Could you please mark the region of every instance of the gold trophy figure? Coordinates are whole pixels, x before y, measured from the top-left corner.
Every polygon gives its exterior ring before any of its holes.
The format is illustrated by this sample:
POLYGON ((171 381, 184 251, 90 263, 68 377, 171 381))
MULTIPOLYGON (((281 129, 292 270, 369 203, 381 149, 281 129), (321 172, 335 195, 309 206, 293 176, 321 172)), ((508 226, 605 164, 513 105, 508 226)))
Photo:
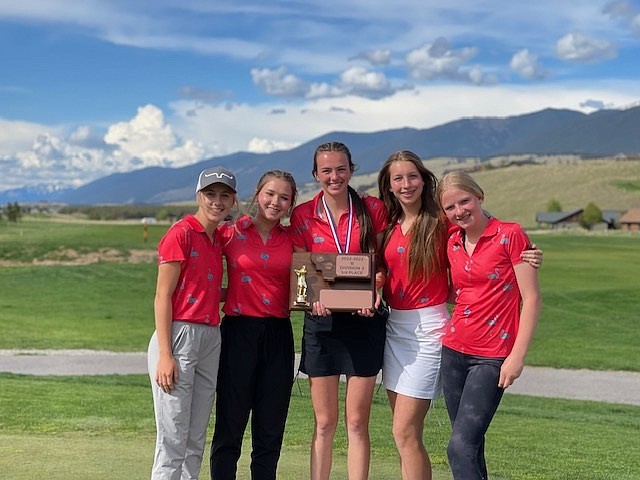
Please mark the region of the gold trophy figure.
POLYGON ((306 265, 302 265, 301 269, 293 269, 297 277, 297 295, 295 305, 300 306, 308 306, 309 304, 307 300, 307 291, 306 274, 307 272, 306 265))

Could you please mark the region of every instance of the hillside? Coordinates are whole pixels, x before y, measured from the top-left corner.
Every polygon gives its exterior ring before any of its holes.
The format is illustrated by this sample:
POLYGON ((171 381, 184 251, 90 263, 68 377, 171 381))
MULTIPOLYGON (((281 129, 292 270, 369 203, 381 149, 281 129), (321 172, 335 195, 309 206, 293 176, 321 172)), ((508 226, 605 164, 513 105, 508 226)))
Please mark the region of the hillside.
MULTIPOLYGON (((469 170, 486 193, 485 208, 500 219, 515 221, 529 228, 537 227, 535 220, 536 211, 545 211, 549 200, 557 199, 564 210, 583 208, 590 202, 594 202, 601 210, 617 210, 623 212, 632 207, 640 207, 640 160, 617 160, 613 158, 583 160, 574 156, 532 157, 537 163, 472 171, 482 165, 475 159, 464 159, 439 158, 426 160, 424 164, 440 178, 448 170, 459 168, 469 170)), ((377 172, 354 175, 350 183, 354 188, 375 186, 370 188, 362 188, 370 194, 377 196, 377 172)), ((314 182, 301 186, 300 202, 309 199, 317 192, 318 186, 314 182)), ((499 165, 505 158, 495 158, 488 161, 493 165, 499 165)))
POLYGON ((572 155, 587 158, 614 156, 621 154, 636 156, 640 153, 640 106, 623 110, 605 110, 588 114, 567 110, 548 109, 523 115, 503 118, 465 118, 427 129, 405 128, 375 132, 331 132, 311 140, 290 150, 262 154, 243 152, 208 159, 180 168, 166 168, 154 167, 106 176, 72 190, 53 191, 49 186, 33 187, 0 192, 0 203, 11 201, 52 201, 71 204, 159 204, 194 200, 194 180, 200 171, 216 164, 231 168, 238 175, 238 192, 242 198, 250 196, 258 179, 264 171, 274 168, 290 171, 301 185, 312 181, 311 166, 315 146, 328 141, 339 141, 348 145, 361 172, 376 172, 390 153, 402 149, 412 150, 422 158, 448 158, 450 163, 469 158, 476 163, 489 161, 493 158, 517 156, 572 155))
POLYGON ((601 210, 614 210, 625 211, 632 207, 640 207, 640 161, 619 161, 611 160, 592 160, 573 163, 556 163, 516 166, 476 172, 472 174, 486 193, 485 208, 501 219, 515 221, 529 228, 536 227, 535 217, 536 211, 545 211, 549 200, 554 198, 559 201, 564 210, 583 208, 590 202, 594 202, 601 210))

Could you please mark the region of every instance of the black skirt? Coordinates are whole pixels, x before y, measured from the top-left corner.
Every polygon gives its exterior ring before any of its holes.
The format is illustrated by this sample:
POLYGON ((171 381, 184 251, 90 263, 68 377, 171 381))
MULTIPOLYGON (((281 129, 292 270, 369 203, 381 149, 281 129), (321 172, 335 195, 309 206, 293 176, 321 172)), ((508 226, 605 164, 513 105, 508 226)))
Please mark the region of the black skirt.
POLYGON ((366 317, 348 312, 335 312, 331 315, 323 316, 315 316, 305 312, 300 371, 311 377, 339 375, 341 374, 364 377, 376 376, 382 367, 386 330, 386 318, 377 312, 373 317, 366 317))

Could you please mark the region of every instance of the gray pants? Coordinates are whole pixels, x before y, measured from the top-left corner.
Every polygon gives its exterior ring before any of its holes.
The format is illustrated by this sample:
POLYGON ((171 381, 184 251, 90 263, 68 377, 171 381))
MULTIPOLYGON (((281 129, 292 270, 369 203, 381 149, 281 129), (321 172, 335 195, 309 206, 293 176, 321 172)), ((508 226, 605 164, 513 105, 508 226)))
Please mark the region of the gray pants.
POLYGON ((157 436, 153 468, 151 476, 152 480, 186 480, 197 479, 200 471, 208 424, 214 402, 221 344, 220 328, 187 322, 174 321, 172 327, 172 352, 178 366, 178 380, 173 391, 168 394, 161 390, 155 382, 155 375, 159 356, 157 337, 155 331, 150 341, 148 351, 148 369, 151 380, 157 431, 157 436))

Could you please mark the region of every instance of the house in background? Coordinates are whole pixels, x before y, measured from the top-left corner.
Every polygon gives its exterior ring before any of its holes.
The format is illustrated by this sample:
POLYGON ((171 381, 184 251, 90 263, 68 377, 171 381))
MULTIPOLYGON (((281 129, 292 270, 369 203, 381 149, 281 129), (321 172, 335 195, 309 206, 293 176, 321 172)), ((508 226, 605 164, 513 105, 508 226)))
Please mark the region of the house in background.
POLYGON ((566 212, 537 212, 536 217, 536 221, 540 227, 549 225, 553 229, 558 229, 575 228, 580 226, 580 221, 584 210, 580 208, 566 212))
POLYGON ((623 213, 621 211, 613 210, 602 210, 601 213, 602 217, 600 222, 593 225, 589 229, 599 231, 611 230, 619 228, 619 219, 623 213))
POLYGON ((640 231, 640 208, 632 208, 619 218, 619 222, 622 230, 631 231, 640 231))

